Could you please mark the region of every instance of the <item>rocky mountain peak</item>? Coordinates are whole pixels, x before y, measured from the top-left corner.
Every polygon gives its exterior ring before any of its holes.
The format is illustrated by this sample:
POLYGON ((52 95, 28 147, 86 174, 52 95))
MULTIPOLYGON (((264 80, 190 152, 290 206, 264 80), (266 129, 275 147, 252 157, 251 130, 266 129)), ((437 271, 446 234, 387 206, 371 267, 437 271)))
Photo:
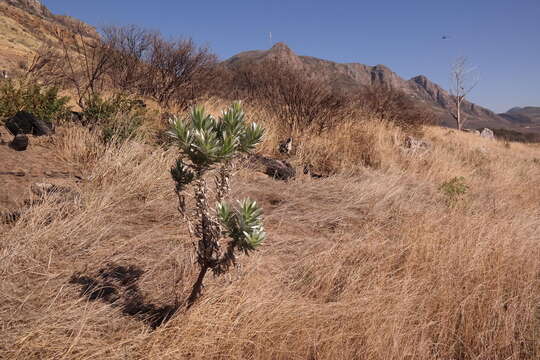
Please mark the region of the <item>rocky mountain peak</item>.
POLYGON ((418 76, 412 78, 411 80, 416 83, 424 87, 426 87, 430 85, 428 84, 432 82, 426 77, 427 76, 422 75, 418 75, 418 76))
POLYGON ((286 44, 282 42, 278 42, 272 46, 268 52, 268 57, 273 58, 291 65, 294 67, 302 67, 302 62, 299 56, 290 49, 286 44))
POLYGON ((270 50, 271 52, 278 53, 276 52, 283 53, 293 53, 293 52, 286 44, 282 42, 277 42, 279 43, 274 44, 270 50))

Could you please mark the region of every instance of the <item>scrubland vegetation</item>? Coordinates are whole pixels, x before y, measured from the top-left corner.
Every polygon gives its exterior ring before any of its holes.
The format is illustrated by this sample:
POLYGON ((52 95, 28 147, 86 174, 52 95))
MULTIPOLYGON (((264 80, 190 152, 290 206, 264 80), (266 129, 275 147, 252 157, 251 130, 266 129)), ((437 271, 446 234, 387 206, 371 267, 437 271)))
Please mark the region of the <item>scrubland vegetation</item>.
POLYGON ((421 111, 392 89, 372 88, 361 94, 338 94, 326 85, 291 67, 269 72, 273 64, 262 64, 232 74, 214 64, 212 54, 189 41, 167 43, 157 35, 135 29, 109 29, 109 42, 86 44, 96 51, 63 53, 29 76, 46 89, 56 86, 72 96, 73 109, 81 110, 82 118, 58 121, 55 136, 32 139, 35 149, 47 149, 52 158, 82 172, 83 180, 71 185, 79 195, 68 201, 59 201, 59 194, 50 194, 26 207, 17 223, 0 225, 0 304, 1 324, 0 351, 4 358, 301 359, 537 359, 540 355, 540 213, 540 149, 535 145, 484 139, 476 135, 433 126, 431 114, 421 111), (189 309, 180 305, 174 315, 168 311, 188 298, 199 272, 193 237, 178 211, 178 199, 170 170, 180 153, 165 135, 171 113, 185 118, 193 104, 201 104, 216 117, 233 99, 242 101, 248 122, 258 122, 266 132, 255 152, 288 160, 299 170, 295 180, 278 181, 251 169, 248 162, 238 160, 232 168, 230 199, 250 197, 261 205, 267 237, 257 251, 236 258, 236 267, 220 277, 206 276, 204 293, 189 309), (112 55, 125 61, 107 63, 97 81, 89 61, 71 67, 48 67, 63 61, 91 59, 112 55), (164 90, 146 82, 145 76, 115 79, 110 76, 131 76, 156 71, 171 85, 164 90), (147 47, 126 51, 117 44, 136 35, 147 47), (424 138, 430 146, 417 149, 404 146, 407 135, 424 138), (295 144, 289 155, 278 154, 278 143, 291 136, 295 144), (141 72, 118 73, 129 61, 134 61, 141 72), (324 176, 316 179, 301 171, 305 166, 324 176), (91 284, 113 283, 97 290, 91 284), (155 58, 164 51, 164 62, 155 58))

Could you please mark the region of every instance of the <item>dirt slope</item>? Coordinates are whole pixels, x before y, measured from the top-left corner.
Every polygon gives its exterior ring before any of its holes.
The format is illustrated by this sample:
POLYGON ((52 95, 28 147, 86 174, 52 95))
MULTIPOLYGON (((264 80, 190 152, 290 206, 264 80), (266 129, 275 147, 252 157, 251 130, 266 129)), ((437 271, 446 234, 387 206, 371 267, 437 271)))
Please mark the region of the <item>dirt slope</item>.
POLYGON ((30 186, 35 183, 39 183, 68 184, 72 185, 79 180, 76 176, 81 177, 80 172, 56 156, 52 139, 43 137, 41 138, 30 136, 30 145, 26 151, 16 151, 10 148, 7 144, 11 141, 12 137, 4 127, 0 126, 0 211, 11 211, 16 210, 24 206, 24 201, 30 199, 30 186))

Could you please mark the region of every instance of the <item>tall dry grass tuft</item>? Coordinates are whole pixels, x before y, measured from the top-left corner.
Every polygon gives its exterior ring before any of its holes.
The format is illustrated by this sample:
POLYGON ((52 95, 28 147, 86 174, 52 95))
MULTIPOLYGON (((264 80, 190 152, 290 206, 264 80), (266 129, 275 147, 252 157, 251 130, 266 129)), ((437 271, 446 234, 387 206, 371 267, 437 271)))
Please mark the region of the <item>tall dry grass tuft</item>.
MULTIPOLYGON (((77 187, 81 197, 60 203, 52 197, 29 208, 15 225, 2 225, 0 239, 0 354, 7 359, 53 358, 254 359, 532 359, 540 358, 540 221, 538 209, 540 198, 539 147, 512 143, 509 148, 502 143, 439 128, 426 128, 425 136, 432 144, 428 152, 403 152, 401 131, 390 124, 353 119, 318 137, 307 132, 295 135, 301 139, 292 162, 308 162, 335 175, 319 180, 301 176, 285 184, 241 168, 233 178, 236 197, 251 196, 263 206, 268 240, 259 253, 239 259, 238 269, 224 277, 208 279, 204 297, 187 312, 178 312, 171 320, 154 331, 139 317, 126 314, 120 306, 82 296, 78 285, 69 282, 74 273, 94 276, 111 264, 136 266, 144 271, 137 283, 146 303, 161 307, 186 298, 195 275, 192 239, 177 213, 174 186, 167 172, 175 157, 174 150, 164 150, 130 141, 105 148, 94 134, 78 128, 66 128, 50 142, 58 157, 84 170, 84 180, 77 187), (470 189, 454 202, 449 202, 440 184, 461 175, 470 189), (378 161, 365 167, 365 151, 378 161)), ((269 129, 262 151, 271 155, 284 135, 276 119, 259 110, 250 114, 269 129)))

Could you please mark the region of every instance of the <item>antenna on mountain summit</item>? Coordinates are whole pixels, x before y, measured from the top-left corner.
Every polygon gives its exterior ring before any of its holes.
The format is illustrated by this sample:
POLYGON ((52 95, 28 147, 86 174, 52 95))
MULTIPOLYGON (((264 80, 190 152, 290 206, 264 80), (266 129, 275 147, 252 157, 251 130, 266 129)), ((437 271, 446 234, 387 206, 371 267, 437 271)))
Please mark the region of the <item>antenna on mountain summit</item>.
POLYGON ((270 45, 272 45, 272 32, 269 32, 269 37, 270 45))

